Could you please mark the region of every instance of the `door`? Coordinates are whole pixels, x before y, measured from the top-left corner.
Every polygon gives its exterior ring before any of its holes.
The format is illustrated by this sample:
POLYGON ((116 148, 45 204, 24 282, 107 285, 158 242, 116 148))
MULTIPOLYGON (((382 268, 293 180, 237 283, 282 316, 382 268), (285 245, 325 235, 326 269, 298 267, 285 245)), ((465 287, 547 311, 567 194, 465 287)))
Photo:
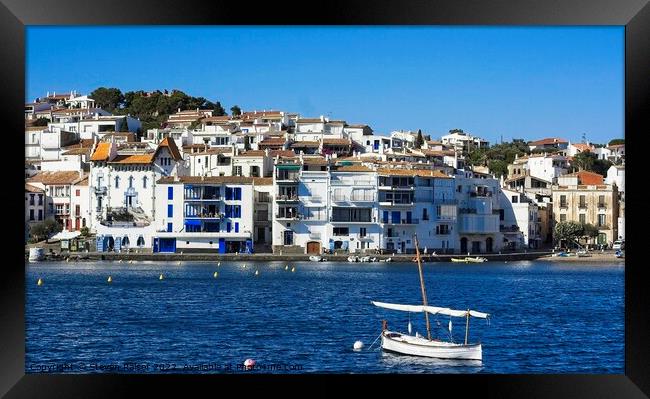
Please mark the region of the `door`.
POLYGON ((263 227, 258 227, 257 240, 257 242, 265 242, 265 228, 263 227))
POLYGON ((75 220, 75 230, 80 230, 80 220, 81 220, 78 216, 75 220))
POLYGON ((401 252, 402 254, 405 253, 405 246, 406 244, 403 240, 401 243, 401 252))
POLYGON ((486 252, 490 253, 493 252, 493 239, 490 237, 489 236, 486 240, 486 252))
POLYGON ((464 254, 468 252, 467 250, 468 246, 468 241, 466 237, 462 237, 460 241, 460 253, 464 254))
POLYGON ((321 250, 321 247, 320 242, 316 242, 312 241, 307 243, 307 253, 310 254, 320 254, 321 250))

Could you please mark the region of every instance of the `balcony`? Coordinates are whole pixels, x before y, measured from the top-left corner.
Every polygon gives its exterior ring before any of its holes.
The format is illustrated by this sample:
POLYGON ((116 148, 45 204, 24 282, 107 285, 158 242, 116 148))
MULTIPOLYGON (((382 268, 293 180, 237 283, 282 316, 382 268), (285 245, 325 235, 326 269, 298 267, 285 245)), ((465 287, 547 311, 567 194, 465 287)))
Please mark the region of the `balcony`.
POLYGON ((486 192, 472 192, 470 193, 470 197, 492 197, 492 192, 488 191, 484 191, 486 192))
POLYGON ((413 219, 401 219, 396 221, 392 219, 384 220, 382 222, 383 224, 390 225, 412 225, 419 224, 419 219, 411 218, 413 219))
POLYGON ((604 203, 598 203, 598 208, 603 209, 607 208, 606 207, 606 204, 604 203))
POLYGON ((184 214, 184 218, 189 219, 197 219, 216 220, 220 220, 224 218, 224 215, 220 213, 216 213, 204 212, 206 213, 188 214, 184 214))
POLYGON ((384 200, 379 202, 379 205, 383 207, 408 207, 413 206, 413 202, 395 201, 388 201, 384 200))
POLYGON ((99 187, 94 187, 94 191, 95 195, 107 195, 107 187, 105 186, 101 186, 99 187))
POLYGON ((301 220, 303 216, 296 213, 285 213, 283 214, 276 214, 275 217, 276 220, 301 220))
POLYGON ((500 232, 517 232, 519 231, 519 227, 516 225, 504 226, 506 225, 501 225, 500 228, 500 232))
POLYGON ((586 209, 587 208, 587 204, 585 203, 579 203, 578 208, 582 209, 586 209))
POLYGON ((412 191, 414 190, 414 186, 410 185, 403 186, 397 185, 382 185, 380 184, 378 188, 381 190, 403 190, 412 191))
POLYGON ((560 202, 560 203, 559 207, 562 208, 563 208, 567 209, 568 207, 567 203, 565 202, 560 202))
POLYGON ((297 202, 299 201, 298 196, 294 195, 281 195, 279 194, 275 196, 276 202, 297 202))

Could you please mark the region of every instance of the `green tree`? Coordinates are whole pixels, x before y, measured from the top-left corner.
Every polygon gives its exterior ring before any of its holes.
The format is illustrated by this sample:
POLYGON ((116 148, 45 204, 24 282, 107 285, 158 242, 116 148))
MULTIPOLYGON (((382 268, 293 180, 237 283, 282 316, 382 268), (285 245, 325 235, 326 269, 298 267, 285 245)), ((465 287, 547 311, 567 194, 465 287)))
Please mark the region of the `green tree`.
POLYGON ((222 116, 227 115, 225 109, 224 109, 219 101, 217 101, 212 108, 213 110, 214 108, 214 115, 217 116, 222 116))
POLYGON ((46 240, 54 234, 62 231, 62 225, 52 219, 48 219, 43 222, 32 226, 30 230, 30 233, 33 239, 36 243, 45 239, 46 240))
POLYGON ((47 126, 49 122, 49 121, 47 118, 41 117, 37 119, 32 123, 32 126, 47 126))
POLYGON ((582 232, 581 236, 588 242, 589 239, 594 239, 598 237, 599 233, 599 231, 597 227, 591 224, 583 224, 582 227, 582 232))
POLYGON ((597 156, 588 151, 584 151, 577 154, 573 157, 573 166, 580 170, 584 170, 589 171, 593 170, 594 163, 597 159, 597 156))
POLYGON ((120 90, 116 88, 109 88, 101 87, 90 93, 89 97, 95 100, 95 105, 109 112, 112 112, 123 104, 124 100, 124 96, 120 90))
POLYGON ((608 144, 609 146, 614 145, 625 144, 625 140, 623 139, 612 139, 608 144))
POLYGON ((592 169, 595 173, 599 173, 605 177, 607 176, 607 172, 608 170, 613 164, 612 162, 608 160, 596 159, 593 164, 592 169))
POLYGON ((488 161, 488 166, 491 173, 495 175, 495 177, 499 178, 502 176, 507 176, 508 172, 508 167, 507 169, 508 164, 506 161, 498 159, 493 159, 488 161))
POLYGON ((90 233, 90 231, 88 227, 86 226, 87 227, 82 227, 80 230, 80 235, 84 237, 87 237, 90 233))
POLYGON ((564 222, 559 222, 554 226, 553 235, 554 240, 559 243, 566 242, 571 242, 582 236, 583 232, 583 226, 579 223, 572 221, 566 221, 564 222))
POLYGON ((416 140, 415 139, 414 147, 418 149, 422 148, 422 147, 424 143, 424 139, 422 135, 422 133, 420 129, 418 129, 416 140))
POLYGON ((233 116, 237 116, 241 115, 242 112, 240 107, 238 105, 234 105, 234 106, 230 108, 232 117, 233 116))
POLYGON ((469 152, 466 158, 466 163, 472 166, 484 166, 486 163, 488 158, 486 149, 474 149, 469 152))

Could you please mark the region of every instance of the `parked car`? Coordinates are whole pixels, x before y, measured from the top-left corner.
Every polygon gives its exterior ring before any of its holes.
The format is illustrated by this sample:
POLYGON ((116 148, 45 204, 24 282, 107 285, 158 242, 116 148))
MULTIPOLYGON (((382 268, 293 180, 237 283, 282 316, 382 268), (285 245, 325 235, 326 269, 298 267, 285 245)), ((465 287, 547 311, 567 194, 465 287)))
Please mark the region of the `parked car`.
POLYGON ((615 250, 624 250, 625 248, 625 241, 623 240, 618 240, 613 243, 613 247, 611 247, 615 250))

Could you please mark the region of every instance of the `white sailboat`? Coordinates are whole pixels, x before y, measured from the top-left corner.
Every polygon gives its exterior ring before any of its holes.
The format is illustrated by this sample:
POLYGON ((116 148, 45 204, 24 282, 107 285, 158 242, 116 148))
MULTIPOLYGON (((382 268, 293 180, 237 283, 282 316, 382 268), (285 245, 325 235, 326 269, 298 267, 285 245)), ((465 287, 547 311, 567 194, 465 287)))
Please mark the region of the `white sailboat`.
POLYGON ((398 332, 390 331, 385 320, 382 322, 381 345, 384 350, 409 355, 447 359, 482 360, 482 345, 478 343, 472 344, 468 343, 469 333, 469 317, 488 318, 489 314, 472 310, 455 310, 444 307, 428 306, 418 246, 417 237, 415 237, 415 243, 420 279, 423 301, 423 305, 413 305, 395 304, 372 301, 372 305, 391 310, 424 313, 427 327, 427 337, 421 337, 417 332, 415 336, 398 332), (464 317, 466 322, 464 343, 458 343, 432 339, 429 320, 429 314, 456 317, 464 317))

